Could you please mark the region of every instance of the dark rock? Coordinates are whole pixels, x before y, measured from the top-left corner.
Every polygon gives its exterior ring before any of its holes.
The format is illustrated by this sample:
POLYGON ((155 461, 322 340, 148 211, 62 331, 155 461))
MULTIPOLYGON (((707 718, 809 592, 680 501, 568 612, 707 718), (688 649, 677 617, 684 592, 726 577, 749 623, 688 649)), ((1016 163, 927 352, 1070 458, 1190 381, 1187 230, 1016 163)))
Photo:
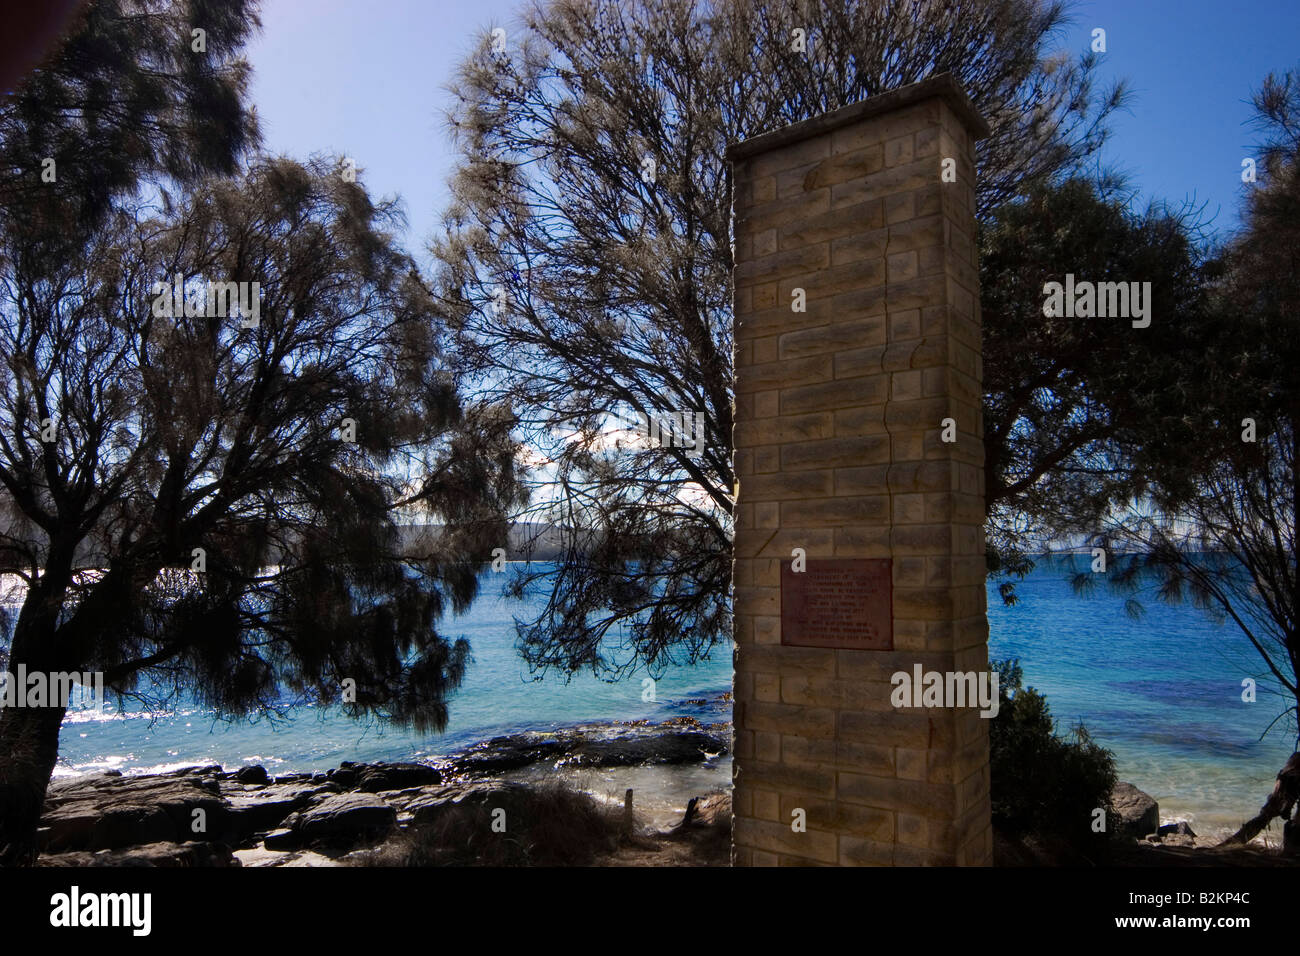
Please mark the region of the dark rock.
POLYGON ((240 840, 247 839, 258 832, 282 826, 285 820, 291 813, 306 808, 313 799, 322 795, 339 792, 337 785, 330 784, 319 786, 308 783, 276 785, 240 794, 233 794, 227 798, 233 829, 240 840))
POLYGON ((321 783, 326 779, 325 774, 315 774, 308 772, 298 772, 278 775, 270 779, 269 785, 278 785, 308 783, 319 777, 321 783))
MULTIPOLYGON (((441 768, 416 762, 366 764, 346 761, 327 773, 290 773, 273 781, 263 766, 238 767, 226 774, 218 765, 188 767, 149 776, 127 776, 116 770, 51 781, 38 836, 43 853, 63 858, 57 865, 126 865, 125 860, 138 860, 140 865, 228 865, 219 844, 252 847, 261 833, 268 849, 305 849, 314 845, 350 849, 392 832, 400 819, 429 824, 455 808, 527 810, 527 787, 492 781, 448 786, 441 768), (202 864, 206 852, 216 862, 202 864), (206 825, 196 832, 196 817, 206 825)), ((550 733, 526 733, 503 737, 465 750, 449 766, 472 774, 489 774, 537 763, 591 767, 701 762, 728 751, 725 727, 714 731, 646 723, 635 726, 591 726, 550 733)))
POLYGON ((705 827, 712 827, 722 825, 730 826, 732 810, 732 800, 730 792, 721 791, 706 795, 697 802, 689 825, 705 827))
POLYGON ((104 809, 92 827, 89 848, 93 850, 111 849, 150 844, 175 842, 180 836, 172 819, 164 809, 157 805, 140 806, 111 806, 104 809))
POLYGON ((436 823, 448 813, 458 808, 473 808, 490 812, 498 808, 505 809, 508 817, 515 810, 522 809, 528 805, 532 789, 522 784, 493 781, 485 781, 476 783, 427 788, 424 794, 413 799, 406 805, 406 811, 412 815, 412 821, 415 826, 428 826, 436 823))
POLYGON ((415 763, 379 763, 362 768, 357 784, 357 789, 363 792, 376 793, 382 791, 407 789, 441 783, 442 774, 435 768, 427 765, 415 763))
POLYGON ((42 852, 110 848, 159 842, 159 838, 173 839, 222 839, 229 823, 228 804, 220 796, 215 782, 190 775, 118 776, 96 774, 59 781, 49 787, 41 824, 46 832, 42 852), (195 831, 196 810, 202 810, 203 831, 195 831))
POLYGON ((290 850, 297 849, 301 844, 303 838, 291 827, 284 827, 267 833, 263 841, 265 848, 271 850, 290 850))
POLYGON ((1175 823, 1160 826, 1157 832, 1146 837, 1149 842, 1168 847, 1197 847, 1196 835, 1186 821, 1179 821, 1175 823))
POLYGON ((1111 797, 1112 806, 1120 822, 1118 827, 1119 835, 1139 840, 1145 834, 1158 833, 1160 827, 1158 803, 1150 796, 1129 783, 1119 781, 1112 792, 1111 797))
POLYGON ((383 799, 399 806, 403 806, 414 797, 421 796, 436 785, 429 786, 408 788, 400 790, 388 791, 382 791, 378 794, 383 799))
POLYGON ((237 867, 241 864, 226 844, 210 842, 157 842, 128 849, 106 850, 98 852, 74 852, 43 854, 38 860, 38 867, 110 867, 117 866, 140 867, 237 867))
POLYGON ((246 784, 265 784, 269 783, 269 779, 266 769, 260 765, 250 765, 242 768, 235 772, 234 779, 239 782, 246 784))
POLYGON ((543 762, 561 766, 595 767, 699 763, 728 752, 729 740, 724 734, 649 726, 565 730, 551 733, 527 732, 493 739, 469 748, 453 756, 449 762, 454 772, 493 775, 543 762))
POLYGON ((348 793, 327 796, 313 806, 301 812, 291 827, 304 842, 317 842, 342 845, 355 845, 364 840, 384 836, 396 826, 397 814, 395 809, 373 794, 348 793))
POLYGON ((359 775, 356 770, 350 767, 341 765, 339 768, 327 772, 327 779, 338 784, 342 787, 346 788, 350 788, 356 785, 359 775))
POLYGON ((169 771, 165 771, 149 776, 175 778, 193 776, 215 776, 222 773, 222 766, 215 764, 208 765, 196 765, 183 767, 169 771))

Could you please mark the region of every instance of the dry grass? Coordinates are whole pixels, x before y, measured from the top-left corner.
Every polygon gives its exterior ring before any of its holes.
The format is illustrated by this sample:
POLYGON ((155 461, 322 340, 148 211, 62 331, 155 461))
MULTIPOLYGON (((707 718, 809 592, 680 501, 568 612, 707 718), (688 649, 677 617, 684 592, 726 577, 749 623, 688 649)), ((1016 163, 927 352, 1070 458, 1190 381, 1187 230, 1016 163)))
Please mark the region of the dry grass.
POLYGON ((464 804, 445 809, 433 823, 408 827, 381 847, 357 860, 358 865, 404 867, 451 866, 585 866, 619 849, 623 830, 621 808, 602 806, 590 796, 558 783, 520 790, 512 796, 506 809, 506 832, 492 832, 492 807, 484 803, 464 804))

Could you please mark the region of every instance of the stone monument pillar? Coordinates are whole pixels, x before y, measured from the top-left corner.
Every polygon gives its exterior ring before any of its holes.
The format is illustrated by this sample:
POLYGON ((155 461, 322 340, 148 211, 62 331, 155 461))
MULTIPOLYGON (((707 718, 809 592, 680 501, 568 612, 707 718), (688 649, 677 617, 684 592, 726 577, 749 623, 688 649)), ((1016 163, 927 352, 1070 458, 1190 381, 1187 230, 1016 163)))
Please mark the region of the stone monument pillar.
POLYGON ((981 332, 974 206, 974 145, 989 129, 951 76, 942 75, 734 145, 736 405, 734 444, 738 486, 734 580, 736 638, 733 862, 737 865, 986 865, 991 862, 988 731, 976 687, 988 690, 984 555, 981 332))

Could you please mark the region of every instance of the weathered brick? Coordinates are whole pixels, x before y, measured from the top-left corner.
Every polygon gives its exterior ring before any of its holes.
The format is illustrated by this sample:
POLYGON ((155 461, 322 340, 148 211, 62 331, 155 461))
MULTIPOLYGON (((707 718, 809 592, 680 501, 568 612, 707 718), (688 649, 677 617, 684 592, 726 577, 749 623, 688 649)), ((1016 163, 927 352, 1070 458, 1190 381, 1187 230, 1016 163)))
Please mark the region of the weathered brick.
POLYGON ((903 283, 918 277, 918 253, 914 250, 887 255, 887 280, 890 284, 903 283))
POLYGON ((890 168, 912 162, 914 158, 914 134, 908 133, 889 140, 884 144, 885 165, 890 168))
MULTIPOLYGON (((906 192, 932 184, 938 177, 939 173, 931 159, 922 159, 892 167, 862 178, 829 186, 829 197, 830 209, 859 203, 871 198, 884 197, 906 192)), ((761 208, 765 210, 772 207, 775 203, 761 208)), ((888 206, 886 206, 886 218, 888 222, 888 206)))
POLYGON ((873 344, 883 345, 885 341, 885 317, 884 313, 860 319, 836 323, 815 328, 785 333, 779 339, 779 353, 781 358, 794 358, 830 352, 873 344))
MULTIPOLYGON (((735 218, 735 227, 737 234, 754 235, 773 228, 779 229, 783 224, 798 216, 819 212, 828 212, 830 208, 831 190, 826 188, 764 203, 739 213, 735 218)), ((853 204, 865 201, 870 197, 863 195, 854 200, 853 204)), ((849 202, 840 202, 837 206, 849 205, 849 202)))
POLYGON ((811 860, 832 863, 839 862, 836 836, 832 833, 810 829, 806 832, 799 833, 793 832, 788 824, 771 822, 750 818, 742 818, 735 821, 735 845, 773 853, 780 853, 811 860))
POLYGON ((775 416, 762 420, 739 422, 734 426, 733 441, 737 448, 832 437, 834 430, 834 419, 831 411, 805 413, 801 415, 775 416))
MULTIPOLYGON (((754 756, 756 760, 771 763, 781 763, 781 737, 779 733, 773 732, 756 732, 754 739, 754 756)), ((776 794, 770 794, 771 799, 768 805, 768 812, 763 812, 763 806, 755 794, 755 815, 761 818, 770 819, 776 819, 776 815, 779 804, 776 794)))
POLYGON ((949 284, 944 275, 920 277, 910 281, 886 285, 882 283, 841 293, 832 297, 828 305, 832 314, 845 316, 873 314, 883 310, 922 308, 944 301, 949 284))
POLYGON ((888 462, 889 438, 881 435, 870 435, 859 437, 841 437, 783 445, 781 459, 783 468, 794 470, 816 467, 820 468, 879 464, 888 462))
POLYGON ((853 151, 900 136, 926 129, 938 127, 942 122, 938 101, 925 101, 899 110, 888 116, 877 117, 870 121, 835 130, 831 137, 832 152, 837 153, 853 151))
POLYGON ((891 841, 870 840, 843 834, 839 838, 839 857, 838 861, 841 866, 895 866, 895 844, 891 841))
POLYGON ((802 191, 811 191, 819 188, 857 180, 878 172, 885 166, 886 157, 884 148, 878 143, 856 151, 838 153, 813 165, 802 177, 802 191))
MULTIPOLYGON (((830 245, 824 243, 791 250, 776 251, 737 265, 734 271, 735 282, 751 284, 758 281, 808 273, 809 271, 823 269, 830 264, 830 245)), ((775 229, 769 231, 775 236, 775 229)))
MULTIPOLYGON (((807 411, 823 409, 851 409, 864 404, 882 406, 887 396, 888 382, 882 378, 870 378, 862 377, 850 383, 839 381, 782 389, 780 393, 780 409, 782 414, 795 414, 807 411)), ((878 417, 883 424, 883 406, 878 417)))
POLYGON ((830 139, 823 136, 808 139, 770 151, 749 160, 749 176, 753 180, 772 175, 784 170, 823 159, 830 154, 830 139))
POLYGON ((891 228, 904 224, 918 216, 916 201, 918 190, 913 189, 888 196, 884 199, 884 212, 886 224, 891 228))
POLYGON ((797 675, 781 677, 782 702, 807 706, 830 706, 840 709, 869 710, 884 710, 887 704, 890 689, 888 684, 797 675))
POLYGON ((791 249, 810 244, 831 241, 865 231, 878 229, 884 225, 884 208, 882 199, 870 199, 857 204, 844 206, 816 215, 803 216, 777 227, 778 249, 791 249))
POLYGON ((883 363, 886 347, 878 345, 843 350, 834 356, 834 374, 837 379, 852 378, 877 375, 884 370, 883 363))
POLYGON ((838 800, 881 808, 942 818, 955 813, 956 795, 953 787, 929 782, 842 772, 837 775, 835 792, 838 800))
POLYGON ((761 761, 753 759, 746 763, 743 774, 749 778, 745 783, 760 788, 772 789, 785 793, 805 794, 812 797, 830 798, 835 792, 835 772, 833 768, 821 768, 804 765, 793 765, 761 761))
POLYGON ((834 494, 839 495, 861 495, 888 494, 890 490, 888 481, 889 465, 875 465, 873 466, 840 468, 834 469, 834 494))
MULTIPOLYGON (((837 128, 824 118, 774 134, 766 149, 736 163, 736 392, 733 436, 739 492, 735 514, 735 814, 733 858, 738 865, 981 865, 991 861, 986 724, 976 710, 893 706, 894 675, 901 670, 980 672, 987 664, 983 553, 982 361, 974 196, 974 137, 946 94, 897 92, 846 109, 837 128), (797 547, 814 557, 891 557, 892 651, 783 646, 781 566, 797 547), (940 159, 957 158, 958 183, 940 183, 940 159), (956 421, 957 442, 941 442, 942 420, 956 421), (789 829, 795 809, 807 813, 808 833, 789 829)), ((918 90, 942 90, 939 79, 918 90)))
POLYGON ((891 776, 895 774, 894 748, 879 744, 838 738, 834 741, 836 748, 836 763, 839 769, 877 776, 891 776))
POLYGON ((891 811, 865 807, 860 805, 806 797, 796 798, 792 795, 784 795, 781 800, 781 820, 792 820, 794 810, 803 809, 809 827, 869 839, 888 842, 893 839, 895 824, 895 814, 891 811))
POLYGON ((778 361, 749 365, 737 379, 736 388, 738 393, 822 382, 832 378, 833 357, 828 354, 801 359, 778 361))
MULTIPOLYGON (((836 762, 836 740, 829 738, 811 738, 790 734, 783 734, 781 740, 781 758, 785 763, 800 764, 821 764, 834 766, 836 762)), ((780 678, 784 682, 793 678, 780 678)))
MULTIPOLYGON (((869 435, 883 435, 889 433, 885 421, 885 407, 884 403, 872 405, 862 405, 855 408, 837 409, 834 414, 834 436, 858 437, 869 435)), ((886 381, 883 376, 873 380, 877 386, 883 385, 886 381)), ((841 384, 840 388, 853 388, 859 379, 850 384, 841 384)))
POLYGON ((835 673, 835 662, 833 657, 829 657, 821 649, 785 646, 778 647, 755 647, 746 649, 746 667, 752 671, 774 674, 800 674, 832 677, 835 673))
POLYGON ((749 476, 746 481, 745 492, 748 500, 785 500, 791 498, 828 497, 834 494, 834 472, 829 469, 822 469, 749 476))

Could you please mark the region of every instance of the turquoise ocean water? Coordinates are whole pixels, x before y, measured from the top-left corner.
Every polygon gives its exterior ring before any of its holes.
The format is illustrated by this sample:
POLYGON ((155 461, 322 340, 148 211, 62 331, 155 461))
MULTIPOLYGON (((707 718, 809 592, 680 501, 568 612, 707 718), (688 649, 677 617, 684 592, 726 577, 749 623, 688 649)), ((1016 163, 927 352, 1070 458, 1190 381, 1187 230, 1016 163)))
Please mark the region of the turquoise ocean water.
MULTIPOLYGON (((1164 819, 1190 819, 1199 833, 1227 832, 1258 809, 1291 748, 1284 731, 1258 738, 1283 705, 1262 688, 1256 704, 1241 701, 1241 679, 1261 676, 1262 666, 1252 647, 1231 624, 1217 625, 1200 611, 1148 601, 1146 618, 1135 622, 1125 614, 1123 601, 1101 589, 1090 599, 1073 595, 1062 567, 1041 567, 1016 587, 1022 603, 1008 609, 989 588, 990 656, 1021 658, 1026 683, 1044 692, 1063 729, 1082 719, 1098 742, 1115 751, 1121 776, 1158 798, 1164 819)), ((156 717, 135 710, 107 716, 72 713, 62 729, 60 775, 107 769, 143 773, 199 763, 263 763, 272 773, 328 769, 343 760, 366 761, 428 758, 497 734, 609 720, 662 719, 687 714, 714 721, 719 711, 697 701, 731 689, 730 648, 716 648, 710 661, 670 668, 657 681, 654 701, 643 700, 643 670, 610 684, 584 673, 567 683, 553 675, 536 682, 516 655, 512 618, 528 608, 499 596, 499 579, 486 575, 481 597, 466 615, 443 623, 443 634, 470 640, 475 660, 462 687, 450 702, 451 722, 443 735, 425 735, 360 725, 338 715, 304 710, 287 722, 226 723, 195 707, 156 717)))
POLYGON ((1114 751, 1120 776, 1158 799, 1163 821, 1189 820, 1198 834, 1229 834, 1261 807, 1292 748, 1292 739, 1282 721, 1261 741, 1261 736, 1287 703, 1268 687, 1263 660, 1232 622, 1219 625, 1190 605, 1166 605, 1148 593, 1138 595, 1147 613, 1136 622, 1125 613, 1124 600, 1099 586, 1091 597, 1077 597, 1070 588, 1068 566, 1043 564, 1016 587, 1021 604, 1006 608, 992 587, 989 591, 990 657, 1021 659, 1025 683, 1044 693, 1062 730, 1081 719, 1098 743, 1114 751), (1254 704, 1242 701, 1244 677, 1259 682, 1254 704))

